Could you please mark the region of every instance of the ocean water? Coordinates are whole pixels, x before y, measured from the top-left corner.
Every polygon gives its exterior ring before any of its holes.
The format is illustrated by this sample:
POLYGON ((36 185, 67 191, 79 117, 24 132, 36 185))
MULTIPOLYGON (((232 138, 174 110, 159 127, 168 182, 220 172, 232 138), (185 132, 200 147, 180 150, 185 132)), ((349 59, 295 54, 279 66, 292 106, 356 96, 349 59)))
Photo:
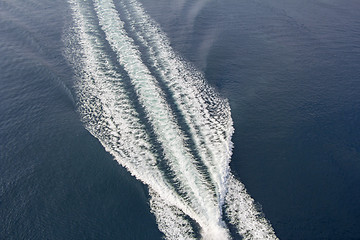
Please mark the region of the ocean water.
POLYGON ((302 239, 360 239, 360 2, 351 0, 274 1, 242 0, 157 0, 96 0, 92 1, 0 0, 0 239, 302 239))

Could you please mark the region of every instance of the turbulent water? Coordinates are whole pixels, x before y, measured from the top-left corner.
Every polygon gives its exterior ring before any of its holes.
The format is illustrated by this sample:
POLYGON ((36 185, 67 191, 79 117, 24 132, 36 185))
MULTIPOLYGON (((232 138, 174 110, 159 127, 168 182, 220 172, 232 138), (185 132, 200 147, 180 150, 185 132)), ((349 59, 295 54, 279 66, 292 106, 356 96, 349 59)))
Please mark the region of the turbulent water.
POLYGON ((360 239, 360 104, 360 3, 356 0, 135 0, 0 0, 0 239, 12 240, 27 239, 216 239, 328 239, 360 239))
POLYGON ((227 225, 232 225, 244 239, 276 239, 273 229, 258 211, 243 185, 230 174, 229 164, 232 148, 231 138, 233 130, 229 104, 206 84, 202 75, 178 56, 172 49, 168 39, 156 23, 145 12, 141 5, 135 1, 121 1, 116 6, 112 0, 88 2, 74 0, 70 2, 74 24, 65 34, 64 41, 66 46, 65 55, 74 67, 78 80, 76 84, 79 110, 85 126, 115 158, 119 163, 128 169, 130 173, 149 187, 151 212, 155 214, 159 228, 165 235, 167 239, 195 239, 199 231, 203 239, 231 239, 227 225))

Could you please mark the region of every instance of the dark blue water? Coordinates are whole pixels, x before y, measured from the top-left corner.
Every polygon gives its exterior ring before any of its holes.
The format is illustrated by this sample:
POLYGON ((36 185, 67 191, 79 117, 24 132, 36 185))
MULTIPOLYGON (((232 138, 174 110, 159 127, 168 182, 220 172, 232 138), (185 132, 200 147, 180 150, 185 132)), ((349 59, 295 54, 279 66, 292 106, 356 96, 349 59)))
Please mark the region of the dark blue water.
MULTIPOLYGON (((360 4, 356 1, 319 0, 313 1, 245 1, 241 0, 211 1, 169 1, 142 1, 146 9, 168 35, 175 50, 205 73, 206 80, 230 101, 235 130, 233 138, 234 148, 231 167, 235 175, 244 183, 252 197, 259 203, 280 239, 360 239, 360 111, 360 4)), ((68 3, 64 1, 50 1, 0 0, 0 239, 160 239, 162 235, 149 209, 147 188, 116 163, 97 140, 85 130, 78 114, 72 67, 65 60, 62 52, 65 47, 62 38, 71 21, 68 3)))

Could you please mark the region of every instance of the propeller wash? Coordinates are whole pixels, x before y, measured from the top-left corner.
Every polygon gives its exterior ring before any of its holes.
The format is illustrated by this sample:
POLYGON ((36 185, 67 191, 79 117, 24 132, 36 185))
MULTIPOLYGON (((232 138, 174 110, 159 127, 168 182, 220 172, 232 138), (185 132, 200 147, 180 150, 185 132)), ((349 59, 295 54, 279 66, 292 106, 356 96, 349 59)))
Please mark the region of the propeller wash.
POLYGON ((228 102, 207 85, 202 74, 177 55, 171 47, 168 39, 157 24, 145 12, 141 4, 133 0, 125 0, 117 2, 110 0, 69 0, 73 20, 70 28, 64 33, 65 55, 75 71, 78 109, 87 130, 98 139, 107 151, 134 176, 148 186, 150 195, 150 208, 156 218, 158 226, 167 239, 196 239, 200 234, 202 239, 231 239, 230 226, 244 239, 277 239, 270 224, 255 207, 254 201, 247 193, 243 185, 230 172, 229 164, 232 150, 231 138, 233 131, 230 108, 228 102))

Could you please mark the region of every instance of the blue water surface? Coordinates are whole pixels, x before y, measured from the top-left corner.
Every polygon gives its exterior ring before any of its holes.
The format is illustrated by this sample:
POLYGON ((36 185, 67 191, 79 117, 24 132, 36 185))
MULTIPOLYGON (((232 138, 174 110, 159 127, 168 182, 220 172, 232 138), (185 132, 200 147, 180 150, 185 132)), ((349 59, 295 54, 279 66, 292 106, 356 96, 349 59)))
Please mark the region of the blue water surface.
MULTIPOLYGON (((360 239, 360 2, 353 0, 306 0, 302 1, 288 0, 261 1, 227 0, 222 1, 202 0, 193 1, 159 0, 142 0, 145 10, 154 18, 169 37, 173 48, 182 56, 203 72, 209 84, 215 87, 230 102, 235 130, 233 138, 234 147, 231 165, 233 172, 245 185, 249 193, 262 207, 264 213, 280 239, 360 239)), ((64 34, 71 21, 68 3, 64 1, 0 0, 0 239, 161 239, 162 235, 149 208, 147 188, 121 167, 93 136, 84 129, 78 113, 72 68, 64 58, 64 34)))

